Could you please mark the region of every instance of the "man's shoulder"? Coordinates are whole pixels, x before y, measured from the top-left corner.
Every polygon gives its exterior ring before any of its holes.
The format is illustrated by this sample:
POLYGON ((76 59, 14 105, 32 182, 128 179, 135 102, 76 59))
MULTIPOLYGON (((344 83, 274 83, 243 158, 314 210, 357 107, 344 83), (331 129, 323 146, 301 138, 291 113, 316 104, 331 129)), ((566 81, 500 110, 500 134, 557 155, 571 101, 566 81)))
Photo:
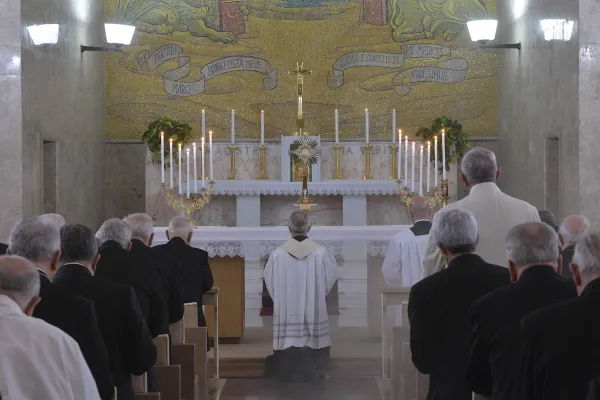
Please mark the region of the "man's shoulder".
MULTIPOLYGON (((515 300, 523 289, 517 285, 504 285, 474 301, 473 310, 483 315, 494 316, 489 313, 490 310, 498 310, 502 311, 507 301, 515 300)), ((505 273, 508 274, 505 267, 503 268, 505 273)))
POLYGON ((54 284, 50 284, 46 293, 42 296, 42 300, 60 305, 68 305, 69 309, 69 312, 89 312, 92 302, 84 297, 54 284))
POLYGON ((580 303, 578 298, 551 305, 550 305, 535 311, 522 318, 522 325, 532 332, 538 331, 541 332, 551 332, 562 326, 561 321, 564 322, 578 312, 580 303))
POLYGON ((77 342, 69 335, 59 328, 37 317, 31 317, 23 315, 15 318, 11 318, 11 323, 23 331, 29 331, 33 333, 37 339, 36 342, 40 343, 44 341, 47 343, 49 341, 57 343, 62 342, 67 342, 69 345, 78 346, 77 342))

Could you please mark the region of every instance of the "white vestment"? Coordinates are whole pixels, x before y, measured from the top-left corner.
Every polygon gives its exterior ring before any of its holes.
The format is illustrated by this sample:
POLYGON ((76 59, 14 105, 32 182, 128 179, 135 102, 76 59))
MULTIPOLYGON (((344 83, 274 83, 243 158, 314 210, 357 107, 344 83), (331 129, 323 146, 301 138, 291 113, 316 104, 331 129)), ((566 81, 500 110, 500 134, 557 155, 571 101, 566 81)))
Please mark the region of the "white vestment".
MULTIPOLYGON (((537 209, 528 203, 505 194, 493 183, 481 183, 472 187, 468 196, 454 203, 449 204, 447 208, 456 209, 461 208, 470 211, 477 221, 479 239, 475 254, 481 256, 486 262, 502 266, 507 266, 507 262, 505 250, 505 239, 510 229, 514 226, 522 223, 534 221, 539 222, 540 220, 537 209)), ((433 235, 430 235, 426 256, 424 262, 424 278, 441 270, 445 265, 441 252, 433 239, 433 235)))
POLYGON ((411 230, 407 229, 393 236, 390 240, 382 268, 382 272, 387 285, 394 287, 408 287, 413 285, 422 279, 423 275, 423 261, 427 247, 428 239, 428 235, 415 236, 411 230))
POLYGON ((14 301, 6 296, 0 294, 0 395, 1 399, 36 400, 100 400, 96 384, 76 341, 59 329, 39 319, 25 315, 14 301))
POLYGON ((291 347, 309 347, 313 349, 319 349, 331 346, 331 340, 326 303, 326 296, 332 288, 337 278, 337 266, 334 257, 329 254, 325 248, 308 239, 300 242, 294 239, 290 239, 271 254, 264 271, 265 283, 274 303, 273 334, 273 350, 284 350, 291 347))

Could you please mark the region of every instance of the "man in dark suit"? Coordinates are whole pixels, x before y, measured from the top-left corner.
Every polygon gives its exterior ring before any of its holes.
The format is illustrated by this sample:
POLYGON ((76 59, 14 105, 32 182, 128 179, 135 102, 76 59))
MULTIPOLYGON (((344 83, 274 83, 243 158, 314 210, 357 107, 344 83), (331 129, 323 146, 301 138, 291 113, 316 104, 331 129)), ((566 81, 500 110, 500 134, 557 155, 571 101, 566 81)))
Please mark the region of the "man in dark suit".
POLYGON ((142 312, 151 334, 154 337, 168 332, 168 315, 164 290, 159 274, 154 265, 142 256, 129 251, 131 244, 131 230, 127 224, 120 219, 112 218, 103 223, 96 235, 101 244, 99 249, 100 259, 96 268, 97 277, 124 284, 133 288, 142 312))
POLYGON ((576 298, 577 294, 574 284, 559 275, 562 267, 558 249, 558 235, 547 223, 530 222, 515 226, 509 231, 506 241, 510 278, 515 284, 502 287, 486 295, 475 302, 472 311, 472 323, 471 350, 467 374, 473 392, 499 400, 513 400, 520 353, 520 323, 523 316, 549 305, 576 298))
POLYGON ((139 213, 137 214, 132 214, 123 219, 128 224, 132 231, 131 252, 141 255, 154 264, 159 273, 164 287, 165 294, 167 298, 167 305, 170 324, 182 320, 184 312, 183 291, 183 282, 180 263, 178 259, 157 248, 150 247, 154 238, 153 225, 153 219, 147 214, 139 213))
POLYGON ((571 272, 570 265, 573 257, 575 246, 581 239, 589 228, 591 223, 584 217, 579 215, 571 215, 562 222, 559 228, 559 239, 563 249, 561 253, 562 259, 562 270, 561 275, 566 278, 572 281, 573 277, 571 272))
POLYGON ((133 289, 125 285, 94 277, 95 268, 99 258, 97 241, 91 229, 81 225, 67 225, 61 228, 61 266, 55 276, 54 284, 64 289, 80 295, 94 302, 100 324, 100 330, 107 348, 114 382, 117 389, 118 400, 133 400, 134 396, 130 375, 140 375, 149 371, 155 365, 157 353, 153 340, 144 320, 133 289))
POLYGON ((190 221, 184 217, 175 217, 170 221, 168 229, 166 233, 169 240, 166 244, 157 247, 160 251, 164 251, 180 260, 182 267, 182 271, 184 286, 183 297, 184 303, 196 302, 198 306, 198 324, 203 327, 207 325, 202 308, 202 298, 203 294, 212 288, 214 282, 208 261, 208 252, 190 246, 194 228, 190 221))
POLYGON ((0 255, 2 255, 6 254, 8 247, 9 246, 3 243, 0 243, 0 255))
POLYGON ((590 380, 600 375, 600 319, 598 319, 598 304, 600 304, 600 232, 590 232, 583 237, 576 246, 571 268, 579 298, 544 308, 524 317, 521 324, 521 339, 522 345, 517 395, 513 398, 523 400, 545 400, 584 399, 587 393, 590 380))
POLYGON ((54 221, 41 216, 26 219, 15 225, 11 232, 8 253, 26 258, 37 265, 40 276, 40 293, 41 301, 35 309, 33 315, 62 330, 77 341, 95 380, 102 399, 113 399, 114 389, 107 351, 100 332, 95 308, 92 302, 82 297, 64 290, 51 283, 59 264, 60 252, 60 236, 58 228, 54 221))
POLYGON ((424 374, 431 374, 427 400, 470 400, 472 395, 465 373, 469 355, 470 313, 472 303, 484 295, 510 282, 507 268, 489 264, 473 253, 476 249, 478 238, 478 229, 476 220, 469 211, 462 209, 441 209, 434 217, 431 235, 448 261, 447 268, 420 281, 412 287, 409 298, 408 311, 410 323, 410 344, 413 362, 417 369, 424 374))
POLYGON ((600 377, 594 379, 590 382, 587 400, 600 400, 600 377))

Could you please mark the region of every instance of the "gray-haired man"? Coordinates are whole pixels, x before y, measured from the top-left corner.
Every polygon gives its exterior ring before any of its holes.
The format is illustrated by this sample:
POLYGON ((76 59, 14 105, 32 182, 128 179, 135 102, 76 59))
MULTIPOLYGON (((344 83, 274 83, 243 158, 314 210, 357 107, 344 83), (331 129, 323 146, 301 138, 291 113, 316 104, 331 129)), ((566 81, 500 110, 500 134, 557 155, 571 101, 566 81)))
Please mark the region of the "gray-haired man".
POLYGON ((583 237, 591 225, 585 217, 578 215, 570 215, 561 224, 558 231, 560 243, 563 249, 561 253, 562 259, 562 268, 561 275, 566 278, 572 281, 573 277, 571 272, 570 265, 574 254, 575 246, 583 237))

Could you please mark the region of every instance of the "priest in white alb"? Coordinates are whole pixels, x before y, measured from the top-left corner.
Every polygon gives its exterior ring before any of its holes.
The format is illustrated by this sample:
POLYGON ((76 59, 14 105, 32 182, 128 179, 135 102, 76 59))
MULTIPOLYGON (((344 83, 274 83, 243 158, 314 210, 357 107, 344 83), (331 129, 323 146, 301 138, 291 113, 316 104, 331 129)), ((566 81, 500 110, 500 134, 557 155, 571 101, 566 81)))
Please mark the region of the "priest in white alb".
POLYGON ((335 284, 337 277, 337 265, 333 256, 323 247, 314 242, 307 237, 310 227, 308 216, 304 211, 295 211, 290 215, 289 228, 292 237, 270 255, 264 274, 266 287, 274 302, 273 333, 273 355, 267 358, 266 369, 266 376, 286 381, 310 381, 326 375, 330 353, 331 339, 326 301, 326 296, 335 284))

